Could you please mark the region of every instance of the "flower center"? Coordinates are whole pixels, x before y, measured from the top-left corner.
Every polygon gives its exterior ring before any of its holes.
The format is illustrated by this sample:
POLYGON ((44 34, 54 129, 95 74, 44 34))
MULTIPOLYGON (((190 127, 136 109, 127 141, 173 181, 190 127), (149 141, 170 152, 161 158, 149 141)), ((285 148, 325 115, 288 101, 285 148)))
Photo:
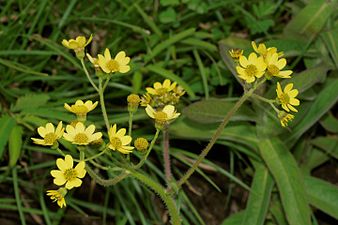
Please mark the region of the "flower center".
POLYGON ((67 181, 70 181, 76 178, 77 178, 77 171, 75 169, 71 168, 64 171, 64 176, 67 181))
POLYGON ((154 116, 155 116, 155 120, 159 122, 165 122, 167 119, 167 114, 165 112, 159 111, 160 112, 156 112, 154 116))
POLYGON ((120 139, 121 138, 116 137, 112 137, 110 140, 110 144, 116 149, 118 149, 122 147, 122 143, 120 139))
POLYGON ((80 144, 84 144, 88 143, 88 138, 86 134, 84 133, 80 133, 76 134, 74 138, 74 142, 80 144))
POLYGON ((48 144, 53 144, 57 138, 56 134, 52 132, 51 133, 47 133, 44 138, 45 143, 48 144))
POLYGON ((279 69, 277 66, 273 65, 269 65, 267 68, 268 72, 272 75, 278 75, 280 70, 279 69))
POLYGON ((290 98, 288 94, 284 93, 282 93, 280 97, 280 99, 281 103, 285 105, 285 104, 289 104, 290 98))
POLYGON ((119 69, 119 65, 117 61, 115 60, 109 60, 106 65, 108 69, 112 72, 118 71, 119 69))
POLYGON ((73 107, 72 105, 73 110, 76 114, 83 115, 87 114, 88 112, 88 108, 84 105, 74 105, 73 107))
POLYGON ((245 70, 245 71, 247 75, 247 76, 252 77, 253 77, 257 74, 258 70, 256 66, 251 64, 247 66, 245 70))
POLYGON ((162 88, 164 87, 156 89, 157 94, 159 95, 163 95, 167 93, 168 92, 167 88, 162 88))

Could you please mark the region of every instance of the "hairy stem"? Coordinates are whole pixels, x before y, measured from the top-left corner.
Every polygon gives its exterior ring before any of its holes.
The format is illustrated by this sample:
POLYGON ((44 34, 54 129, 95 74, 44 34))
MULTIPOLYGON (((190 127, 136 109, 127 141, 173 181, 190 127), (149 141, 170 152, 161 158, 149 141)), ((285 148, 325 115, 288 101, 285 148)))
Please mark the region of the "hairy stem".
MULTIPOLYGON (((221 123, 218 127, 214 134, 211 138, 207 146, 204 148, 199 156, 192 166, 177 183, 177 188, 180 188, 189 178, 195 171, 206 156, 212 148, 215 143, 219 137, 221 135, 224 128, 228 123, 230 119, 236 112, 240 107, 253 93, 255 89, 254 87, 253 89, 251 89, 242 96, 234 106, 226 115, 221 123)), ((173 188, 168 191, 173 192, 173 188)))
POLYGON ((169 137, 168 126, 165 126, 162 132, 163 132, 163 155, 164 163, 165 175, 167 184, 169 184, 171 180, 172 176, 171 169, 171 164, 169 150, 169 137))
POLYGON ((117 176, 111 179, 104 179, 98 175, 95 171, 92 170, 90 166, 86 165, 86 170, 91 177, 99 184, 103 186, 111 186, 116 184, 121 181, 128 176, 128 172, 124 171, 123 171, 117 176))
POLYGON ((171 224, 175 225, 179 225, 181 224, 181 220, 178 209, 173 198, 166 192, 165 188, 149 177, 139 172, 132 170, 133 171, 129 171, 131 176, 132 176, 137 179, 143 183, 151 189, 156 192, 163 201, 167 207, 171 220, 171 224))
POLYGON ((103 94, 104 90, 102 84, 102 80, 100 77, 99 82, 99 90, 100 102, 101 108, 105 123, 107 131, 108 133, 109 131, 109 127, 110 127, 108 118, 105 105, 104 98, 104 92, 103 94))

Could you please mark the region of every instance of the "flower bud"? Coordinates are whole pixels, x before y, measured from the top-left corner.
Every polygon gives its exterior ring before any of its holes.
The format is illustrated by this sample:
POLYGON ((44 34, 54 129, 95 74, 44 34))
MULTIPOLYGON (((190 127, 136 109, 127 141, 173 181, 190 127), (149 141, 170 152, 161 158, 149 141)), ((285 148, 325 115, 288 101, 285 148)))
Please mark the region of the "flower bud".
POLYGON ((148 141, 144 138, 137 138, 134 142, 134 144, 135 148, 139 151, 146 151, 149 145, 148 141))
POLYGON ((138 108, 139 104, 141 100, 139 96, 136 94, 131 94, 127 97, 128 107, 128 111, 131 112, 136 112, 138 108))

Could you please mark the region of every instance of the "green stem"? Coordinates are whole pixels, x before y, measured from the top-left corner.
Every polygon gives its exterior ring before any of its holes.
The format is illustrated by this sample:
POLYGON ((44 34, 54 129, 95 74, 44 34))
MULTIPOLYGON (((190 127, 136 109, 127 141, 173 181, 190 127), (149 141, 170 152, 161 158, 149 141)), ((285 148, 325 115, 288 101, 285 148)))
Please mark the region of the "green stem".
POLYGON ((257 98, 257 99, 270 104, 271 103, 275 102, 275 100, 273 99, 268 99, 256 94, 252 94, 252 97, 257 98))
POLYGON ((139 169, 144 164, 148 157, 157 139, 159 135, 160 131, 161 130, 157 129, 152 141, 151 142, 149 147, 145 155, 139 163, 133 167, 135 169, 139 169))
POLYGON ((104 90, 102 86, 102 80, 103 79, 99 78, 99 90, 100 102, 101 108, 105 123, 107 131, 108 133, 109 131, 109 127, 110 127, 108 118, 105 105, 104 100, 104 96, 103 94, 104 90))
POLYGON ((143 174, 139 172, 132 170, 133 171, 129 171, 131 176, 132 176, 140 181, 146 185, 151 189, 156 192, 163 201, 167 207, 169 214, 171 218, 171 224, 176 225, 180 225, 181 223, 181 219, 177 207, 173 198, 166 192, 165 188, 150 178, 150 177, 143 174))
POLYGON ((132 129, 133 117, 133 112, 129 112, 129 123, 128 134, 130 137, 132 133, 132 129))
POLYGON ((167 184, 169 184, 171 180, 172 176, 171 170, 171 166, 169 150, 169 137, 168 126, 165 126, 163 129, 163 155, 164 163, 165 175, 167 184))
MULTIPOLYGON (((253 93, 255 89, 256 88, 252 88, 242 96, 234 106, 226 115, 221 123, 218 127, 214 134, 211 138, 208 144, 202 151, 195 162, 194 163, 191 168, 189 168, 185 175, 177 182, 177 188, 180 188, 189 178, 195 171, 198 167, 199 165, 206 156, 213 146, 219 137, 221 135, 224 128, 228 123, 230 119, 236 112, 240 107, 253 93)), ((173 188, 168 191, 173 192, 173 188)), ((257 87, 259 86, 258 84, 257 87)))
POLYGON ((116 184, 121 181, 129 175, 129 173, 125 171, 123 171, 117 176, 111 179, 104 179, 97 174, 87 165, 86 166, 86 170, 91 177, 99 184, 103 186, 111 186, 116 184))
POLYGON ((99 92, 99 89, 98 88, 93 81, 90 76, 87 69, 86 68, 85 63, 84 65, 84 60, 82 59, 80 60, 84 71, 89 81, 96 91, 99 92))
POLYGON ((13 167, 12 172, 13 182, 15 198, 16 199, 17 207, 19 214, 20 220, 22 225, 26 225, 25 217, 23 211, 22 202, 21 204, 21 199, 19 191, 18 179, 17 172, 17 168, 15 167, 13 167))
POLYGON ((85 153, 84 150, 81 150, 80 153, 80 161, 83 161, 85 157, 85 153))

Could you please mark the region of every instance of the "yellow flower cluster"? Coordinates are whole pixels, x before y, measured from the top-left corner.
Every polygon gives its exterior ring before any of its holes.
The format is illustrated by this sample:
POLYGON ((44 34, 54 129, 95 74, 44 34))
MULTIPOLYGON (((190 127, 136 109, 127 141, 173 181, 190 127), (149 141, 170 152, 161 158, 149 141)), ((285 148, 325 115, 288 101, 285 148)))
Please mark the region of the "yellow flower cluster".
MULTIPOLYGON (((127 54, 123 51, 118 52, 114 58, 111 57, 110 49, 106 48, 103 55, 98 53, 97 57, 93 57, 87 53, 86 55, 89 60, 93 65, 97 72, 101 73, 102 71, 107 74, 111 74, 117 72, 123 73, 127 73, 130 69, 129 63, 131 59, 125 55, 127 54)), ((65 40, 65 39, 61 42, 66 48, 74 50, 78 59, 83 60, 85 55, 84 51, 86 46, 92 41, 92 34, 88 40, 83 36, 79 36, 75 39, 65 40)))
MULTIPOLYGON (((284 56, 283 52, 278 52, 277 47, 266 47, 266 44, 261 43, 257 46, 256 42, 251 42, 253 50, 248 57, 243 55, 243 50, 233 49, 229 51, 230 56, 234 59, 237 64, 236 69, 239 78, 240 78, 249 84, 256 82, 264 76, 266 80, 267 79, 272 79, 273 77, 282 78, 291 78, 292 70, 285 70, 287 63, 286 59, 282 57, 284 56)), ((298 90, 293 88, 293 83, 287 84, 283 90, 279 82, 277 82, 277 87, 276 91, 277 95, 276 102, 281 105, 282 109, 286 112, 276 109, 277 113, 282 126, 286 127, 289 121, 293 120, 294 116, 291 114, 289 114, 290 111, 297 112, 297 109, 293 106, 298 106, 300 103, 296 97, 298 94, 298 90)))
POLYGON ((157 108, 159 107, 162 108, 166 105, 176 105, 179 101, 180 97, 184 95, 186 93, 185 92, 182 87, 176 84, 176 82, 172 82, 168 79, 165 79, 163 83, 158 82, 154 82, 153 87, 147 87, 146 89, 147 93, 142 96, 141 101, 141 106, 145 107, 148 105, 157 108))

